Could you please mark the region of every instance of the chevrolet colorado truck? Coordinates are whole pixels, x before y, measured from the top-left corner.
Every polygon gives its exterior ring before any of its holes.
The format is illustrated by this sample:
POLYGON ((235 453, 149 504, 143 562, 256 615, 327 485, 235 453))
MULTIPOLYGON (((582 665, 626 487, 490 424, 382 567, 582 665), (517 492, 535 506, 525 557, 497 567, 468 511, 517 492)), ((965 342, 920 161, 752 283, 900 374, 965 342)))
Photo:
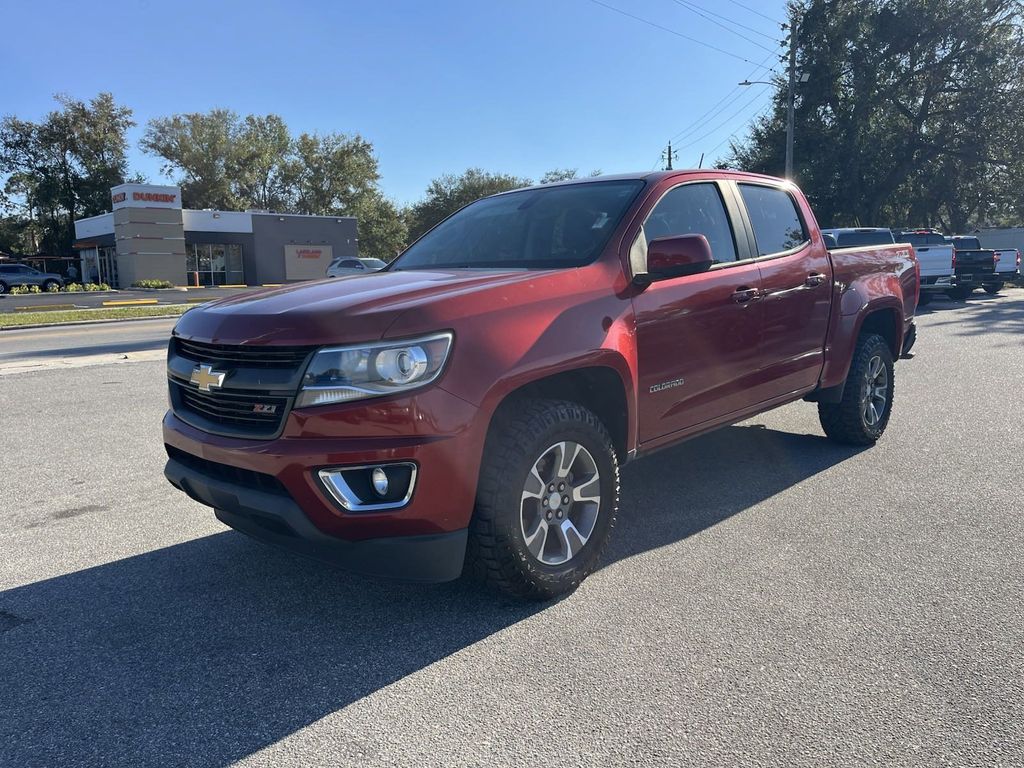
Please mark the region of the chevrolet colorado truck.
POLYGON ((261 291, 200 306, 181 316, 170 340, 167 363, 171 407, 163 421, 167 479, 230 526, 259 539, 368 573, 426 581, 450 581, 466 571, 516 597, 544 600, 570 591, 597 566, 617 516, 621 463, 800 398, 816 403, 824 433, 840 442, 870 446, 887 428, 893 401, 893 364, 913 343, 919 274, 912 246, 893 244, 828 251, 805 197, 790 182, 720 169, 599 177, 507 192, 474 202, 432 228, 383 271, 261 291))

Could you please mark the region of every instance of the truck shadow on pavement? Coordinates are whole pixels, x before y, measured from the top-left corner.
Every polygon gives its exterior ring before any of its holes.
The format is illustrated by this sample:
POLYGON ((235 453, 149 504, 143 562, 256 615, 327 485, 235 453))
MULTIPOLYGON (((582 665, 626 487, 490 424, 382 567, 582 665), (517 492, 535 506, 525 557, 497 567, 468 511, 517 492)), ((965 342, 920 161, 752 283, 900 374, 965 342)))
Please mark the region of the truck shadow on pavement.
POLYGON ((966 302, 935 302, 919 310, 920 315, 933 314, 938 316, 929 322, 929 326, 950 326, 953 333, 962 336, 978 336, 996 333, 1017 335, 1016 342, 1024 341, 1024 297, 1024 291, 1016 290, 1006 296, 990 296, 983 294, 975 294, 966 302), (943 310, 960 310, 949 314, 943 310))
MULTIPOLYGON (((253 543, 237 533, 225 532, 0 593, 0 740, 6 765, 166 765, 227 766, 370 694, 499 631, 546 610, 544 605, 513 603, 464 582, 432 587, 366 580, 253 543)), ((623 470, 623 509, 609 558, 618 560, 681 541, 857 454, 816 436, 788 434, 749 425, 731 427, 662 452, 623 470)))

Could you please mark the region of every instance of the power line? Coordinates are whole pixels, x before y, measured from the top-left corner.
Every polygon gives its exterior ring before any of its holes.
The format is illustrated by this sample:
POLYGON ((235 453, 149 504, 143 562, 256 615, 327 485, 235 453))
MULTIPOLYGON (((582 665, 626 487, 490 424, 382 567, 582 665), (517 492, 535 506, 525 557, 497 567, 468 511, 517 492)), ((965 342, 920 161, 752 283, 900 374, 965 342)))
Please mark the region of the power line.
POLYGON ((737 36, 749 43, 763 50, 774 53, 775 51, 745 35, 735 30, 723 23, 707 15, 700 10, 681 0, 674 0, 679 6, 695 14, 737 36))
MULTIPOLYGON (((736 85, 708 110, 672 137, 672 140, 689 135, 715 117, 738 99, 743 90, 742 86, 736 85)), ((778 74, 775 70, 761 66, 776 54, 773 52, 761 60, 757 67, 767 70, 768 74, 778 74)), ((757 74, 757 68, 747 76, 747 80, 757 74)))
POLYGON ((713 135, 730 123, 742 112, 761 97, 772 85, 766 85, 749 100, 745 103, 735 112, 714 128, 690 142, 678 148, 681 149, 686 149, 699 143, 708 137, 713 135))
POLYGON ((740 7, 752 13, 773 23, 781 26, 781 22, 768 16, 749 6, 736 0, 728 0, 735 5, 740 7))
MULTIPOLYGON (((777 43, 777 35, 767 33, 736 21, 730 17, 728 17, 710 10, 693 2, 685 2, 685 5, 691 6, 695 9, 700 9, 701 12, 714 16, 735 26, 746 30, 777 43)), ((678 3, 683 4, 685 0, 674 0, 678 3)))
MULTIPOLYGON (((756 109, 747 115, 744 119, 741 126, 735 131, 712 148, 705 153, 710 154, 715 152, 724 144, 730 141, 749 125, 750 120, 762 111, 763 107, 759 105, 756 109)), ((763 94, 767 89, 764 89, 760 92, 763 94)))
MULTIPOLYGON (((730 57, 748 63, 753 64, 755 63, 742 56, 718 47, 704 41, 689 36, 607 4, 599 0, 589 0, 593 3, 633 19, 692 42, 730 57)), ((761 69, 768 69, 768 67, 760 66, 761 69)))

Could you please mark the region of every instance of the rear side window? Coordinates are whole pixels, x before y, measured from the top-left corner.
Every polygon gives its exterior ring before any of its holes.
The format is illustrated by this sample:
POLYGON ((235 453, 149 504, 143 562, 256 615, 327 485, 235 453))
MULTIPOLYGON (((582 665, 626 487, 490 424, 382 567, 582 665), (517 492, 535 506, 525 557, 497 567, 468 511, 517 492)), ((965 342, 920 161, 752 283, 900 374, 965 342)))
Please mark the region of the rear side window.
POLYGON ((749 215, 757 246, 758 255, 762 256, 787 251, 797 247, 809 240, 806 230, 798 213, 795 202, 790 194, 778 188, 758 185, 739 184, 739 189, 749 215))
POLYGON ((704 234, 709 243, 715 263, 737 260, 737 254, 730 222, 716 184, 707 183, 685 184, 671 190, 659 201, 648 217, 643 226, 644 235, 648 244, 653 240, 662 237, 690 234, 704 234))

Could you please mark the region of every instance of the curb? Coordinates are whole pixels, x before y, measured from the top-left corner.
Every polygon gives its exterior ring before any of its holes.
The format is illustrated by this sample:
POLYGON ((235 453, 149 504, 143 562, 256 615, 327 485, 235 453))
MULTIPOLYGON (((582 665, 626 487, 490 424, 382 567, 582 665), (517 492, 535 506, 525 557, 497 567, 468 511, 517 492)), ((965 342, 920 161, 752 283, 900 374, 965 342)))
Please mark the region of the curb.
POLYGON ((6 331, 12 331, 45 328, 103 324, 147 321, 181 317, 180 312, 179 314, 157 315, 135 318, 119 318, 88 320, 75 321, 62 323, 42 323, 0 327, 0 334, 6 331))

